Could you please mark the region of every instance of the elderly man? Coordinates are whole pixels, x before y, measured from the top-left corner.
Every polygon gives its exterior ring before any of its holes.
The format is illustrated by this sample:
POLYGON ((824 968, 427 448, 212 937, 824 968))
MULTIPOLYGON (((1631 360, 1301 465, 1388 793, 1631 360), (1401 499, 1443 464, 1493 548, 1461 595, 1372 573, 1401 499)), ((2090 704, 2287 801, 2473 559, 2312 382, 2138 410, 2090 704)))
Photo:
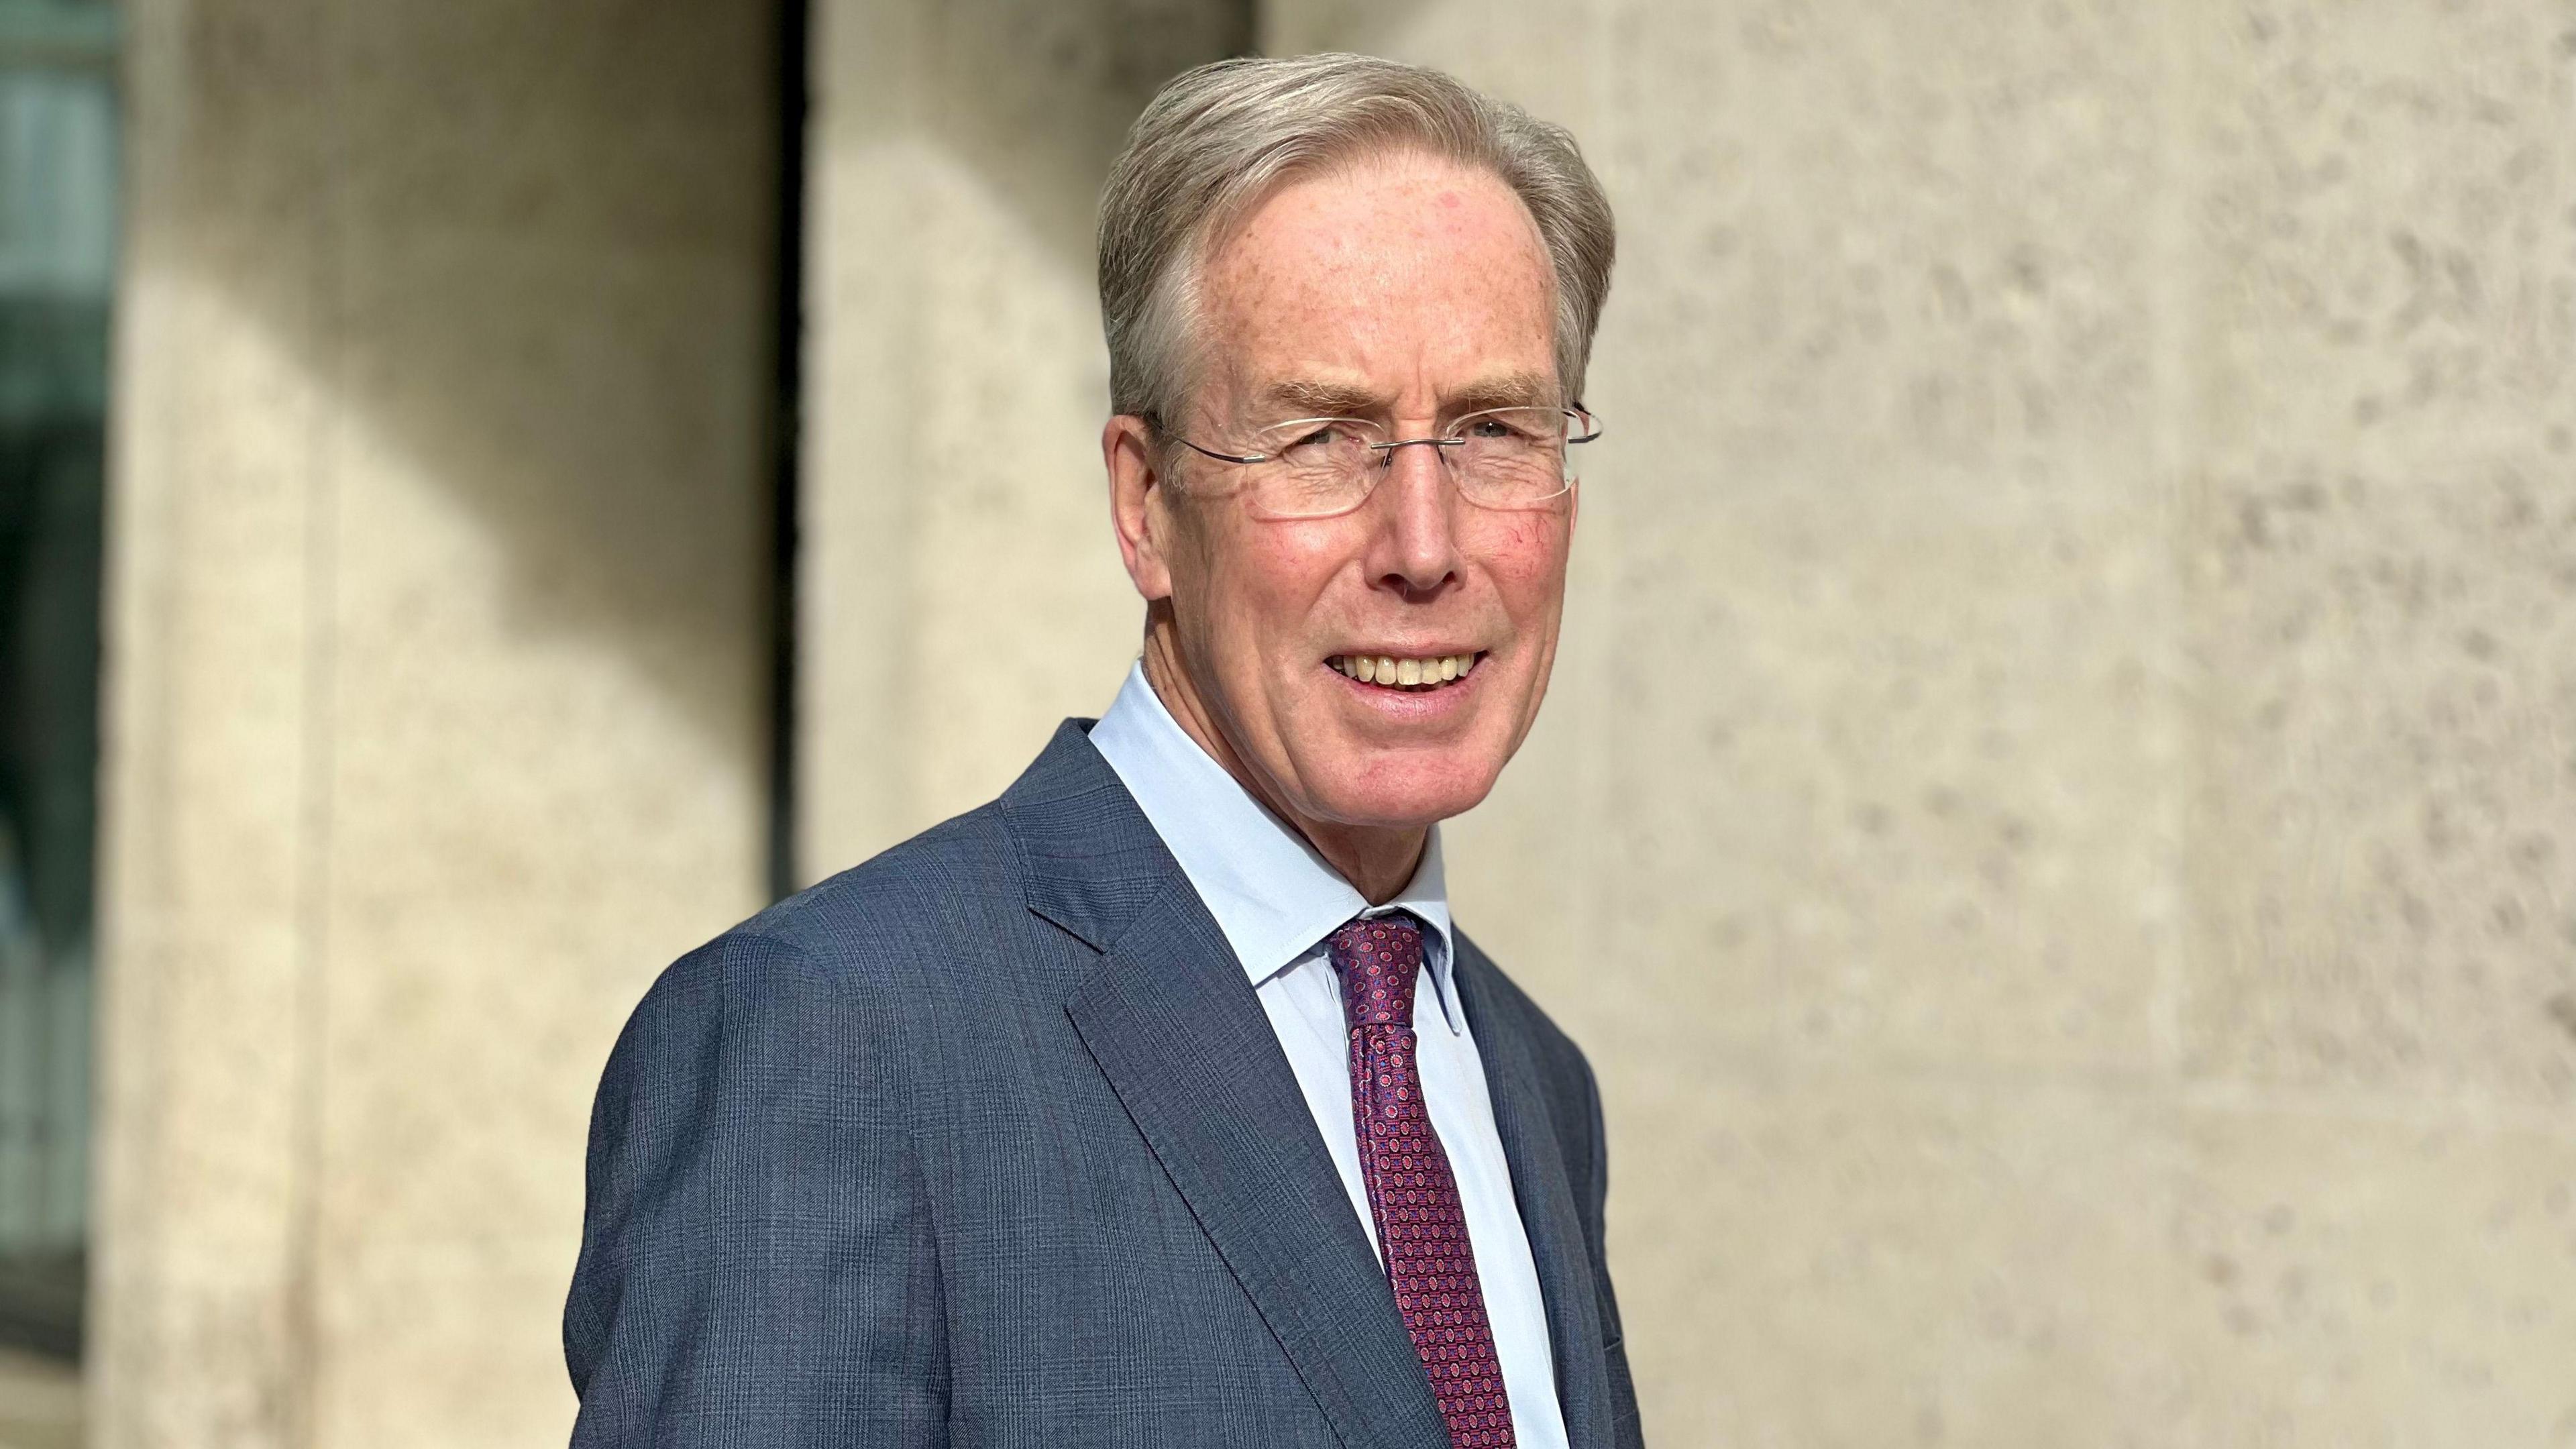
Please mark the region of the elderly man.
POLYGON ((641 1004, 606 1070, 594 1124, 585 1240, 564 1325, 583 1445, 1454 1446, 1614 1449, 1640 1434, 1602 1242, 1606 1150, 1595 1082, 1582 1054, 1449 920, 1437 823, 1481 801, 1532 725, 1551 670, 1577 498, 1569 450, 1594 432, 1578 398, 1614 248, 1608 203, 1567 135, 1431 71, 1363 57, 1323 56, 1211 65, 1172 82, 1140 117, 1103 195, 1099 264, 1115 411, 1102 434, 1115 536, 1146 612, 1142 657, 1100 722, 1070 721, 1004 796, 773 909, 674 965, 641 1004))

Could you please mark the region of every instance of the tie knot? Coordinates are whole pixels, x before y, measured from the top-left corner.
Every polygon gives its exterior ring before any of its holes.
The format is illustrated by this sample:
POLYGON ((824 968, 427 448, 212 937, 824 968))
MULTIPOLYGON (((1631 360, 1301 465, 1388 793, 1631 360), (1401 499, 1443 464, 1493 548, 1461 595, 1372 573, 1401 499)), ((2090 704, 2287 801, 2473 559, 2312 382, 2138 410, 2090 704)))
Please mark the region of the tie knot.
POLYGON ((1385 917, 1357 919, 1339 928, 1329 940, 1331 963, 1341 979, 1348 1026, 1380 1025, 1411 1026, 1416 981, 1424 953, 1421 926, 1411 915, 1397 914, 1385 917))

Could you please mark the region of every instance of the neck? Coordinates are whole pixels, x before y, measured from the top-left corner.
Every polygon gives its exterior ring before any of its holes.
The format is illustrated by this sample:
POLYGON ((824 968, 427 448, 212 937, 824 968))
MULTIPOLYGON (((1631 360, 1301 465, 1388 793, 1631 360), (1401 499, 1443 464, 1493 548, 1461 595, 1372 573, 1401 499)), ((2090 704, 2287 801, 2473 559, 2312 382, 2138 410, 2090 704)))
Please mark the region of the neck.
POLYGON ((1180 659, 1168 612, 1159 606, 1149 621, 1142 660, 1145 676, 1174 722, 1258 801, 1303 838, 1372 905, 1381 905, 1397 896, 1412 879, 1428 842, 1428 826, 1359 826, 1319 819, 1293 808, 1263 776, 1249 768, 1216 724, 1180 659))

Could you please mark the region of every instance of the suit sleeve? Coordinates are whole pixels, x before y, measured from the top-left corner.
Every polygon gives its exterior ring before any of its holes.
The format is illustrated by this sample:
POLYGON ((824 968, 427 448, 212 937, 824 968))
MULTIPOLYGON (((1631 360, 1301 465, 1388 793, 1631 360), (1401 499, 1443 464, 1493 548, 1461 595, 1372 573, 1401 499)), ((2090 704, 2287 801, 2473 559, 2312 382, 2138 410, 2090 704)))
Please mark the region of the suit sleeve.
POLYGON ((1596 1078, 1585 1061, 1583 1080, 1589 1107, 1591 1162, 1585 1205, 1591 1229, 1592 1266, 1597 1286, 1619 1449, 1643 1449, 1642 1424, 1624 1344, 1624 1331, 1606 1258, 1607 1137, 1606 1124, 1596 1078))
POLYGON ((819 969, 791 944, 736 932, 681 960, 649 992, 622 1035, 603 1076, 591 1128, 583 1243, 564 1317, 566 1358, 581 1405, 571 1443, 578 1449, 943 1445, 945 1441, 946 1343, 936 1254, 895 1060, 889 991, 870 994, 819 969))

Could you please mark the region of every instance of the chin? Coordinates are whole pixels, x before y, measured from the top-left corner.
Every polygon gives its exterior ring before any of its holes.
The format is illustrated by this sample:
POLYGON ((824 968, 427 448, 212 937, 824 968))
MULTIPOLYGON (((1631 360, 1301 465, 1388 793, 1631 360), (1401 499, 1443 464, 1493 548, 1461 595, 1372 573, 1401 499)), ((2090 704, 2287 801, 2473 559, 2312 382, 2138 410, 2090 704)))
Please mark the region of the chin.
POLYGON ((1489 759, 1484 751, 1439 752, 1426 759, 1421 751, 1365 752, 1326 774, 1313 814, 1345 825, 1382 828, 1422 828, 1464 813, 1486 799, 1499 775, 1502 761, 1489 759))

